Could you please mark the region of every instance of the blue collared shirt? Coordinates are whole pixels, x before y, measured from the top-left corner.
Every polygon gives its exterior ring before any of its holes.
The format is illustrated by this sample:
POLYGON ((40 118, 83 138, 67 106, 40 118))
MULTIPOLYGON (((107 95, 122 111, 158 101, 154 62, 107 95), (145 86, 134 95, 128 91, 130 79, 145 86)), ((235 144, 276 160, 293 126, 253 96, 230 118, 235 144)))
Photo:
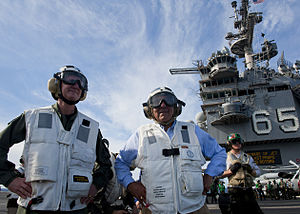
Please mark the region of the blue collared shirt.
MULTIPOLYGON (((200 144, 202 150, 203 156, 210 159, 210 161, 206 168, 205 173, 211 176, 216 176, 221 175, 226 168, 226 161, 227 155, 225 149, 220 146, 214 138, 213 138, 207 133, 201 129, 196 124, 195 128, 195 132, 200 144)), ((130 137, 122 149, 121 149, 119 154, 116 159, 115 166, 116 171, 119 182, 125 187, 127 188, 128 184, 135 182, 130 171, 130 166, 133 160, 135 160, 137 156, 139 144, 139 134, 137 129, 130 137)), ((174 129, 176 122, 176 120, 172 125, 166 132, 171 140, 174 134, 174 129)))

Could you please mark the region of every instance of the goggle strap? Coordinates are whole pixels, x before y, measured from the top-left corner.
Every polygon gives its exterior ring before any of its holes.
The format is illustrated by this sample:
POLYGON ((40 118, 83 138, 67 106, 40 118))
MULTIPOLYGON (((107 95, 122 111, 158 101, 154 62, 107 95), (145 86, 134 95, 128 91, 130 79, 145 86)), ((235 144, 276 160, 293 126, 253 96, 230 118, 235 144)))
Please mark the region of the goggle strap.
POLYGON ((178 99, 177 100, 178 104, 182 104, 180 105, 185 106, 186 104, 186 103, 178 99))

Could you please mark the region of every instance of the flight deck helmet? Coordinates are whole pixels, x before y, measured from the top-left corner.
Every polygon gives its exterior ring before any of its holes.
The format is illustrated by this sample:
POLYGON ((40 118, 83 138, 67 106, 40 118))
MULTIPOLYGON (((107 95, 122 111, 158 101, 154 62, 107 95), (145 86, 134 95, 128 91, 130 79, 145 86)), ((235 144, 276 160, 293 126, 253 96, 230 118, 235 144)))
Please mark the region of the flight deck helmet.
POLYGON ((185 103, 177 98, 174 93, 170 88, 166 87, 159 87, 154 90, 149 94, 148 99, 146 103, 143 103, 143 108, 146 118, 151 119, 155 119, 152 113, 152 109, 160 106, 164 100, 166 105, 174 107, 174 111, 172 119, 172 121, 167 122, 169 123, 173 121, 181 114, 182 110, 182 106, 185 106, 185 103))
POLYGON ((61 67, 58 72, 53 75, 53 78, 49 79, 48 84, 48 89, 51 93, 52 97, 57 101, 59 97, 60 98, 65 102, 69 104, 75 104, 79 102, 79 101, 83 101, 86 98, 88 89, 88 83, 87 79, 81 72, 78 68, 72 65, 68 65, 61 67), (61 92, 61 83, 63 83, 71 85, 78 84, 78 85, 82 91, 80 99, 76 101, 72 101, 68 100, 64 97, 63 96, 61 92), (75 79, 73 78, 69 79, 71 78, 68 77, 73 76, 77 77, 75 79))
POLYGON ((228 135, 227 138, 227 143, 230 147, 231 146, 234 144, 240 143, 242 146, 243 144, 244 143, 242 138, 241 138, 240 134, 236 133, 232 133, 228 135))

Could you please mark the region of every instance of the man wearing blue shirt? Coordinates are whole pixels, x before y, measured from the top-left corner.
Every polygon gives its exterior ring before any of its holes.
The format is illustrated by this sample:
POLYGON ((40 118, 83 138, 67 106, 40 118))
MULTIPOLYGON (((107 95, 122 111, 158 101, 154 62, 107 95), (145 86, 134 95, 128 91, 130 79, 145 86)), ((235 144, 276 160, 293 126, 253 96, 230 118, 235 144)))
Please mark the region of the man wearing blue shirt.
POLYGON ((176 97, 172 90, 166 87, 162 87, 156 89, 150 93, 147 103, 143 103, 145 116, 150 119, 154 119, 155 123, 144 125, 138 128, 134 134, 129 139, 120 153, 116 160, 115 167, 119 182, 131 192, 139 201, 142 206, 142 213, 202 213, 209 213, 208 209, 205 205, 205 196, 210 187, 213 177, 221 175, 226 168, 226 153, 224 148, 220 147, 216 140, 193 123, 177 121, 176 119, 185 104, 176 97), (132 177, 129 167, 137 167, 141 169, 140 181, 136 182, 132 177), (202 167, 205 163, 205 157, 209 158, 210 162, 204 172, 204 176, 202 176, 202 167))

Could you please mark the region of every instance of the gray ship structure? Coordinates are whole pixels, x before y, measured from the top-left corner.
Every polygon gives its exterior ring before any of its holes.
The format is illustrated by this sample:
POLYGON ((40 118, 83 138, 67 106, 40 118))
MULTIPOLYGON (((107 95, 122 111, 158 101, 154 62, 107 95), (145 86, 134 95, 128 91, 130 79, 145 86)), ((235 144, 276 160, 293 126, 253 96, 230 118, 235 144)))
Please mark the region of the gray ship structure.
POLYGON ((288 165, 290 160, 298 164, 300 163, 300 134, 299 130, 300 98, 300 61, 297 60, 294 64, 291 63, 284 58, 284 53, 282 53, 277 62, 277 70, 269 67, 269 60, 278 54, 277 46, 275 42, 264 39, 260 53, 254 53, 252 45, 254 26, 262 21, 262 13, 258 12, 250 12, 249 0, 242 0, 240 8, 238 10, 236 1, 232 1, 232 7, 234 11, 234 28, 238 31, 234 33, 229 32, 225 38, 229 43, 230 48, 225 48, 212 54, 208 59, 206 65, 200 60, 190 68, 174 68, 169 70, 171 74, 200 74, 201 78, 199 82, 200 86, 200 96, 203 103, 201 106, 202 111, 196 115, 196 121, 198 125, 216 139, 220 144, 224 146, 226 142, 226 136, 230 133, 236 132, 241 134, 245 142, 245 151, 252 155, 258 165, 263 166, 268 166, 272 165, 277 166, 288 165), (245 66, 245 71, 238 72, 237 64, 237 59, 243 59, 245 66))

